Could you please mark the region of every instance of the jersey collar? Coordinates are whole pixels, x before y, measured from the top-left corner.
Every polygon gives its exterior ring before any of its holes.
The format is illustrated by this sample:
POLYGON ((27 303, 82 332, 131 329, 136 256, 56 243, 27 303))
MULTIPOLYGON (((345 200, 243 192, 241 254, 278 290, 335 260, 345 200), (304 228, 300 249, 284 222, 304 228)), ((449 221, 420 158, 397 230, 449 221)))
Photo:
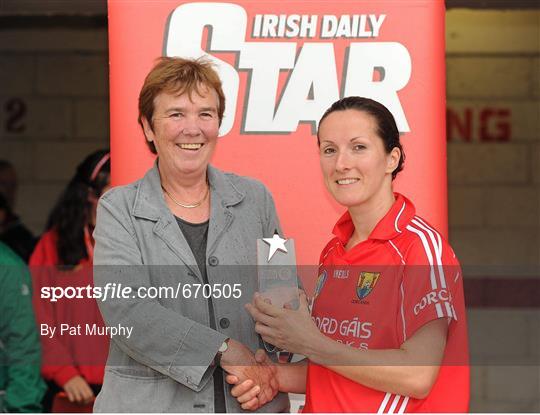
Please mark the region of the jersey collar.
MULTIPOLYGON (((396 200, 388 212, 377 224, 367 239, 390 240, 402 233, 405 228, 415 215, 415 208, 411 201, 399 193, 394 193, 396 200)), ((333 233, 340 241, 345 246, 354 231, 354 225, 348 211, 343 214, 334 227, 333 233)))

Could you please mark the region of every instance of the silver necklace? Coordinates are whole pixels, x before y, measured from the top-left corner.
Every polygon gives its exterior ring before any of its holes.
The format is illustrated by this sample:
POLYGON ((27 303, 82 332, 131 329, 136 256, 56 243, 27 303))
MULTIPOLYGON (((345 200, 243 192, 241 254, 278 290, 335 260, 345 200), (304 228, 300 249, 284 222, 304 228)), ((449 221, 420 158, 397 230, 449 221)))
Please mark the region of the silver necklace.
POLYGON ((208 196, 209 192, 209 187, 207 187, 205 194, 201 200, 192 204, 184 204, 178 201, 165 189, 163 185, 161 186, 163 190, 175 204, 181 207, 190 209, 198 207, 205 201, 208 196))

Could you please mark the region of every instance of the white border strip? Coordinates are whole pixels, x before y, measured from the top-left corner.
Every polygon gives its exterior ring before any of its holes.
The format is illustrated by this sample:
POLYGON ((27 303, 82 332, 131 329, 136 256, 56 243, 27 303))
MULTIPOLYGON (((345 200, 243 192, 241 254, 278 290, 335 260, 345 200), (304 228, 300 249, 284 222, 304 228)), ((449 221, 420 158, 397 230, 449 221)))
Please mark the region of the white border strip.
POLYGON ((377 412, 377 414, 381 414, 384 413, 384 410, 392 394, 388 393, 387 392, 377 412))
POLYGON ((398 233, 402 233, 403 232, 399 229, 398 224, 399 219, 405 208, 406 204, 404 201, 403 204, 398 214, 395 219, 394 225, 396 230, 398 233))
POLYGON ((403 255, 401 253, 394 243, 390 240, 388 240, 388 241, 398 254, 399 255, 401 259, 401 263, 404 265, 406 265, 403 255))
POLYGON ((409 397, 407 396, 406 395, 398 412, 398 414, 403 414, 405 410, 409 400, 409 397))
POLYGON ((394 412, 400 399, 401 399, 401 395, 396 395, 388 411, 388 414, 394 414, 394 412))
POLYGON ((405 341, 407 340, 406 329, 406 323, 404 313, 404 300, 405 294, 404 296, 403 280, 401 283, 401 298, 401 313, 403 332, 403 341, 405 341))
POLYGON ((436 303, 435 306, 438 319, 444 317, 444 314, 442 309, 442 305, 440 303, 436 303))

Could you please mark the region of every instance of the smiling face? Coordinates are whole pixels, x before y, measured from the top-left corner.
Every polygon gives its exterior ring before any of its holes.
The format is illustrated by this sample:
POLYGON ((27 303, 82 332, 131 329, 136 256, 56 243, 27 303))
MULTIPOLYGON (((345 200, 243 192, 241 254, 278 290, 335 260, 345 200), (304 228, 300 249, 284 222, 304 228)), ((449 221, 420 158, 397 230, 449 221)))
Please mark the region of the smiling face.
POLYGON ((392 172, 398 165, 400 154, 399 149, 395 148, 388 154, 385 149, 382 138, 377 135, 377 124, 375 118, 365 112, 352 109, 331 112, 321 123, 319 127, 320 153, 320 163, 326 187, 338 203, 349 208, 366 205, 371 206, 392 195, 392 172))
POLYGON ((191 97, 186 93, 180 95, 161 92, 154 100, 153 129, 145 118, 142 121, 146 138, 154 143, 159 157, 159 169, 161 174, 170 180, 180 175, 185 177, 194 178, 205 177, 207 167, 215 148, 219 131, 218 104, 218 96, 216 91, 201 84, 199 89, 201 96, 194 90, 191 97))

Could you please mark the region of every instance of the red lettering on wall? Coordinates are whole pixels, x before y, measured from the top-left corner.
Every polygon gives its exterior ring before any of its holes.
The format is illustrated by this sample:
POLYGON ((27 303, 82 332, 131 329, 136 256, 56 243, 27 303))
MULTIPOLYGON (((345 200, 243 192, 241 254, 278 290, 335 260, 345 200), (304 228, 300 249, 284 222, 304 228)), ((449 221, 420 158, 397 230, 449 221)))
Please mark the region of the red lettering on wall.
POLYGON ((480 131, 479 135, 480 141, 493 142, 500 142, 509 141, 511 133, 510 114, 510 109, 504 109, 484 108, 480 114, 480 131))
POLYGON ((458 109, 448 107, 447 110, 447 141, 459 141, 470 142, 474 141, 487 142, 508 142, 511 137, 511 110, 508 108, 491 108, 493 107, 478 108, 466 107, 458 109))
POLYGON ((447 107, 447 118, 446 122, 447 132, 447 140, 450 141, 455 137, 459 137, 461 139, 465 141, 471 141, 472 137, 472 114, 473 110, 469 108, 464 108, 461 115, 457 111, 447 107))

